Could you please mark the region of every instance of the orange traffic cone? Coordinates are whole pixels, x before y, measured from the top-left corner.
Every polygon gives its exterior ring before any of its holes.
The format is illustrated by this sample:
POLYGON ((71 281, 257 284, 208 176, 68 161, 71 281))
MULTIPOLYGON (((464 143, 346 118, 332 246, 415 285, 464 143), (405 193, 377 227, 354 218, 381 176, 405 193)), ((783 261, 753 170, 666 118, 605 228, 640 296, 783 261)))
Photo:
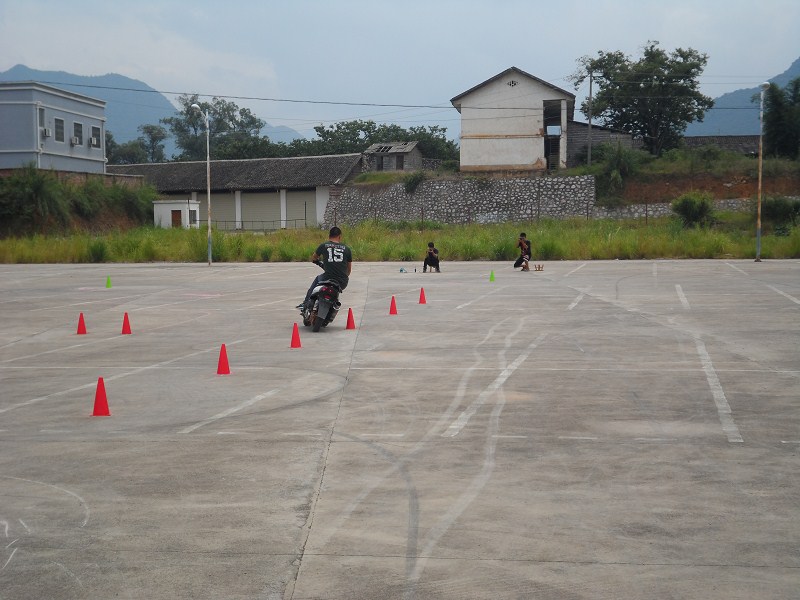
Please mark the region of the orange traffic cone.
POLYGON ((92 416, 110 416, 103 377, 99 377, 97 384, 94 405, 92 416))
POLYGON ((300 340, 299 331, 297 323, 294 323, 292 336, 290 348, 301 348, 301 344, 300 340))
POLYGON ((426 304, 426 298, 424 290, 424 288, 421 288, 419 299, 419 304, 426 304))
POLYGON ((79 320, 78 324, 77 333, 79 335, 83 335, 87 334, 84 317, 83 313, 81 312, 79 316, 79 320))
POLYGON ((346 329, 356 329, 352 308, 349 308, 346 329))
POLYGON ((398 314, 396 304, 395 296, 392 296, 391 301, 389 314, 392 315, 396 315, 398 314))
POLYGON ((221 346, 218 363, 217 375, 229 375, 230 371, 225 344, 222 344, 221 346))
POLYGON ((128 314, 126 311, 124 314, 123 324, 121 334, 131 334, 131 330, 129 320, 128 314))

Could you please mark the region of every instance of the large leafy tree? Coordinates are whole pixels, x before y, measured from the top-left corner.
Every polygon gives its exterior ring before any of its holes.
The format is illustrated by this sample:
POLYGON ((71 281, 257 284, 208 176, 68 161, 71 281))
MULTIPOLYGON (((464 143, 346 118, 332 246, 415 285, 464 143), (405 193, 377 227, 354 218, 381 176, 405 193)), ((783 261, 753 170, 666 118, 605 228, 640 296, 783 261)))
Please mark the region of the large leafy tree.
MULTIPOLYGON (((677 49, 669 53, 659 47, 659 41, 650 41, 643 49, 642 57, 635 61, 621 52, 598 52, 596 57, 584 56, 578 60, 579 70, 570 77, 577 89, 591 74, 598 89, 592 100, 591 114, 605 126, 628 132, 642 139, 645 147, 653 154, 659 155, 665 150, 678 146, 687 125, 694 120, 702 121, 706 111, 713 106, 713 100, 700 93, 698 80, 707 63, 708 56, 693 49, 677 49)), ((589 99, 581 105, 581 112, 589 116, 589 99)))
POLYGON ((176 116, 165 118, 160 121, 167 126, 174 137, 181 152, 175 159, 180 160, 202 160, 206 159, 205 114, 209 114, 209 140, 212 158, 252 158, 263 155, 269 144, 269 138, 260 136, 261 129, 265 126, 265 122, 254 115, 249 109, 238 107, 235 103, 216 97, 210 102, 201 102, 197 94, 192 95, 181 95, 178 99, 180 110, 176 116), (195 103, 201 108, 202 114, 191 107, 195 103))
POLYGON ((764 154, 784 157, 796 160, 800 154, 800 76, 788 83, 786 87, 782 89, 772 82, 765 92, 763 132, 764 136, 764 154))
POLYGON ((377 124, 373 121, 353 120, 340 122, 327 126, 320 125, 314 128, 318 138, 311 140, 296 140, 289 145, 289 153, 296 156, 353 153, 362 152, 373 143, 390 142, 419 141, 418 146, 424 157, 445 160, 458 160, 459 152, 457 144, 446 138, 446 129, 438 126, 419 126, 406 129, 394 124, 377 124))
POLYGON ((145 148, 149 162, 163 162, 166 160, 163 142, 169 135, 165 128, 159 125, 142 125, 137 129, 143 134, 138 138, 145 148))
POLYGON ((148 162, 148 151, 145 145, 144 139, 140 137, 136 139, 116 145, 113 152, 107 148, 107 156, 109 164, 115 164, 119 165, 126 164, 139 164, 148 162))

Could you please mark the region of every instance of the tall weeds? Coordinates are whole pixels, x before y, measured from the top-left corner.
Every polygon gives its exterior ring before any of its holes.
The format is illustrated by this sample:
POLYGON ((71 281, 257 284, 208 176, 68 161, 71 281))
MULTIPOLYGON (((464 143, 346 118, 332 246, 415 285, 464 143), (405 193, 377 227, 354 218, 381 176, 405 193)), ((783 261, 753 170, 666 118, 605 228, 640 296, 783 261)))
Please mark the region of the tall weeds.
MULTIPOLYGON (((722 213, 713 227, 685 229, 677 218, 650 219, 648 225, 641 221, 581 220, 549 221, 484 225, 444 226, 424 230, 372 221, 344 229, 343 241, 353 248, 354 261, 395 261, 422 262, 428 241, 434 241, 443 261, 514 260, 518 252, 516 241, 520 232, 525 231, 531 241, 534 260, 648 259, 663 258, 754 258, 755 244, 754 221, 733 213, 722 213)), ((125 262, 205 262, 207 258, 207 230, 141 228, 102 235, 78 234, 71 236, 34 236, 0 240, 0 262, 10 263, 125 262)), ((269 234, 212 232, 213 262, 292 262, 307 261, 317 246, 327 238, 326 232, 318 229, 288 229, 269 234)), ((765 234, 762 239, 762 256, 766 258, 800 258, 800 228, 794 227, 786 235, 765 234)))

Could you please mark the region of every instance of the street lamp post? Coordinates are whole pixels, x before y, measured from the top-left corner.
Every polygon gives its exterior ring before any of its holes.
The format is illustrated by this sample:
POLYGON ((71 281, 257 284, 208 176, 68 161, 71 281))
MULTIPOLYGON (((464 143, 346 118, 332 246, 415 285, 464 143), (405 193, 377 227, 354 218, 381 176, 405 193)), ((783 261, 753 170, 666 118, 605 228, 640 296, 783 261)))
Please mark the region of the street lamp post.
POLYGON ((191 108, 199 112, 204 117, 206 132, 206 172, 207 194, 207 217, 208 221, 207 232, 207 251, 208 265, 211 266, 212 262, 212 241, 211 218, 212 211, 211 206, 210 162, 210 138, 209 111, 203 112, 198 104, 192 104, 191 108))
POLYGON ((760 105, 759 124, 760 128, 759 135, 758 164, 757 212, 756 249, 756 255, 755 262, 761 262, 761 228, 762 182, 763 160, 763 122, 764 96, 765 92, 771 85, 767 82, 763 82, 760 87, 760 105))

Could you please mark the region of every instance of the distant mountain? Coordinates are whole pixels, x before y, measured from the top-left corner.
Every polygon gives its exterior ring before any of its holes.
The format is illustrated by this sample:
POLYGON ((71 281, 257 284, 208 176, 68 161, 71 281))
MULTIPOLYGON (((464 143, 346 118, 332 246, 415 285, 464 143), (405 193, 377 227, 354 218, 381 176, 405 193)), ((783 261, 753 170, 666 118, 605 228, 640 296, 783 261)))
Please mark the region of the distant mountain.
MULTIPOLYGON (((686 128, 685 136, 725 135, 759 135, 759 123, 758 104, 752 102, 752 98, 760 93, 759 87, 736 90, 714 99, 714 107, 707 112, 703 122, 693 122, 686 128)), ((800 57, 785 72, 768 80, 784 88, 792 80, 800 76, 800 57)))
MULTIPOLYGON (((0 81, 34 81, 55 86, 98 99, 106 101, 106 129, 111 132, 118 143, 128 142, 140 136, 139 126, 149 124, 158 124, 160 119, 176 115, 178 110, 165 96, 143 82, 116 74, 108 74, 100 76, 82 76, 60 71, 42 71, 29 68, 23 65, 17 65, 6 71, 0 73, 0 81)), ((267 124, 262 132, 274 142, 289 142, 304 137, 294 130, 283 126, 274 127, 267 124)), ((169 137, 164 143, 166 156, 170 157, 177 152, 174 141, 169 137)))

